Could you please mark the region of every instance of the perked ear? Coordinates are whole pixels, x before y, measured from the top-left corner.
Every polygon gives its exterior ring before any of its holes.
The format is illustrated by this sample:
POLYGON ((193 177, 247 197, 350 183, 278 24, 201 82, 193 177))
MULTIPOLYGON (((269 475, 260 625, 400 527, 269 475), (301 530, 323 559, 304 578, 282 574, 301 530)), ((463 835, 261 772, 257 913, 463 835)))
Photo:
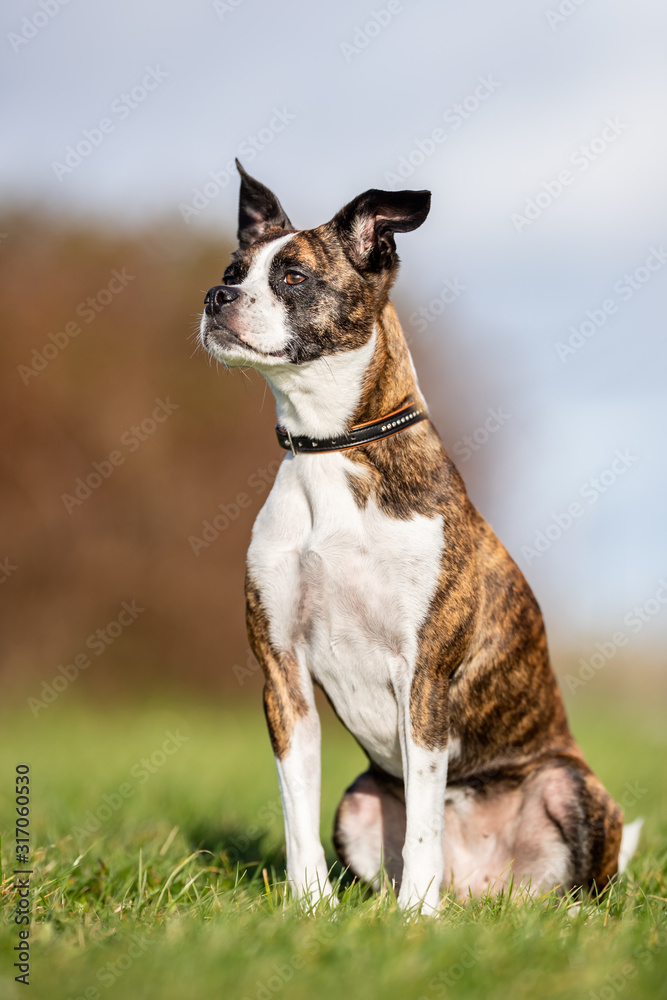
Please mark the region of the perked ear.
POLYGON ((407 232, 418 228, 428 216, 431 196, 429 191, 399 191, 395 192, 372 189, 360 195, 339 211, 332 221, 349 249, 354 262, 361 268, 389 266, 395 259, 394 233, 407 232))
POLYGON ((276 196, 264 185, 250 176, 245 170, 237 158, 236 165, 241 178, 240 196, 239 200, 238 237, 240 247, 244 249, 252 245, 273 225, 292 231, 292 225, 276 196))

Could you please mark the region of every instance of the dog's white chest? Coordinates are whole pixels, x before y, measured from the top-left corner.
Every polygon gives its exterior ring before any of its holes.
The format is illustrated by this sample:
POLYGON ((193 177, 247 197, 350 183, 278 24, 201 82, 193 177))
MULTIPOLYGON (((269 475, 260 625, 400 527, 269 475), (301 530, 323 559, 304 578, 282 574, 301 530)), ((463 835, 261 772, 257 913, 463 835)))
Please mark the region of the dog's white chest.
POLYGON ((293 653, 302 669, 307 670, 325 691, 340 718, 377 764, 396 776, 402 774, 395 691, 398 684, 409 685, 417 655, 419 629, 426 616, 438 581, 444 543, 442 517, 429 518, 416 515, 406 521, 383 513, 372 500, 362 509, 356 502, 347 477, 359 475, 359 467, 339 452, 325 455, 289 457, 283 462, 271 494, 256 521, 248 557, 249 571, 258 586, 269 623, 273 647, 293 653))

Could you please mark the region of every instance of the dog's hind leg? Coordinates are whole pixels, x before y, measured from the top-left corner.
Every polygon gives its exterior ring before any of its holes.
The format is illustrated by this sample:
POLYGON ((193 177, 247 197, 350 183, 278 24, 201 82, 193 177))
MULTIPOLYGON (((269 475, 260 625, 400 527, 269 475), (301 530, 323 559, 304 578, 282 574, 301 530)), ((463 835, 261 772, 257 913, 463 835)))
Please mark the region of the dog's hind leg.
MULTIPOLYGON (((519 783, 504 781, 452 785, 446 792, 444 845, 445 871, 444 886, 462 897, 501 890, 511 881, 535 894, 555 889, 603 887, 618 870, 622 825, 621 812, 596 777, 586 768, 570 760, 560 759, 538 768, 519 783)), ((379 888, 381 867, 398 888, 401 882, 406 818, 403 784, 373 767, 359 776, 346 792, 337 810, 333 840, 342 861, 354 874, 379 888)))
POLYGON ((382 868, 391 882, 398 886, 403 865, 402 852, 405 838, 406 816, 403 783, 371 767, 367 772, 362 773, 346 791, 339 805, 335 818, 333 840, 339 857, 352 874, 373 885, 376 889, 380 888, 380 875, 382 868))
POLYGON ((619 869, 619 858, 623 829, 623 814, 597 777, 587 766, 572 763, 559 766, 552 765, 537 774, 543 774, 547 782, 560 772, 565 772, 569 786, 569 794, 560 795, 547 792, 544 796, 545 806, 569 848, 571 858, 570 887, 578 887, 603 889, 619 869))
POLYGON ((622 827, 622 813, 592 772, 572 759, 556 758, 532 771, 519 783, 498 781, 476 787, 476 782, 448 790, 445 831, 446 880, 459 895, 498 891, 512 879, 515 884, 535 894, 552 890, 603 888, 617 871, 622 827))

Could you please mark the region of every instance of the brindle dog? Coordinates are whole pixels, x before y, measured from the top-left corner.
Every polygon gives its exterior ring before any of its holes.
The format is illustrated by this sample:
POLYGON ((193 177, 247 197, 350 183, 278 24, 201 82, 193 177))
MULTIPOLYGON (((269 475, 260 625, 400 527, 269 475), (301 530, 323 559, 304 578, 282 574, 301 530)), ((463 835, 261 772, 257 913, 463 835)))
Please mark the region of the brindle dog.
POLYGON ((265 673, 264 704, 285 811, 288 878, 298 895, 333 894, 319 836, 320 730, 313 689, 318 684, 369 757, 369 768, 346 790, 336 816, 334 844, 350 871, 377 884, 382 865, 400 887, 399 905, 435 911, 442 885, 462 895, 498 890, 511 878, 538 893, 553 887, 603 887, 618 869, 623 825, 621 812, 588 765, 572 735, 550 662, 541 611, 522 573, 470 501, 461 478, 430 422, 401 327, 388 297, 399 264, 393 235, 418 228, 428 216, 431 195, 424 191, 366 191, 317 229, 295 230, 274 194, 240 168, 239 246, 220 284, 209 291, 200 330, 204 347, 227 365, 255 367, 265 376, 274 393, 288 451, 254 529, 247 562, 247 622, 251 645, 265 673), (403 412, 410 405, 426 418, 367 443, 352 445, 351 430, 403 412), (337 450, 304 455, 303 449, 323 447, 339 438, 337 450))

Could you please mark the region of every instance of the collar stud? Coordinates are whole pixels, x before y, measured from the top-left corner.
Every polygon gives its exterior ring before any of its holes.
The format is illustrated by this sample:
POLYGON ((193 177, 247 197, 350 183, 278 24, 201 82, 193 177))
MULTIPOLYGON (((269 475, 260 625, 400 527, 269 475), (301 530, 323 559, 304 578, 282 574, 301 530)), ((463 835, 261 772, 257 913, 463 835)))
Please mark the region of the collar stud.
POLYGON ((409 404, 377 420, 355 426, 348 433, 332 439, 314 439, 307 437, 294 436, 280 425, 276 425, 277 440, 281 447, 295 455, 299 452, 309 451, 328 452, 349 450, 393 435, 427 418, 427 414, 413 404, 409 404))

